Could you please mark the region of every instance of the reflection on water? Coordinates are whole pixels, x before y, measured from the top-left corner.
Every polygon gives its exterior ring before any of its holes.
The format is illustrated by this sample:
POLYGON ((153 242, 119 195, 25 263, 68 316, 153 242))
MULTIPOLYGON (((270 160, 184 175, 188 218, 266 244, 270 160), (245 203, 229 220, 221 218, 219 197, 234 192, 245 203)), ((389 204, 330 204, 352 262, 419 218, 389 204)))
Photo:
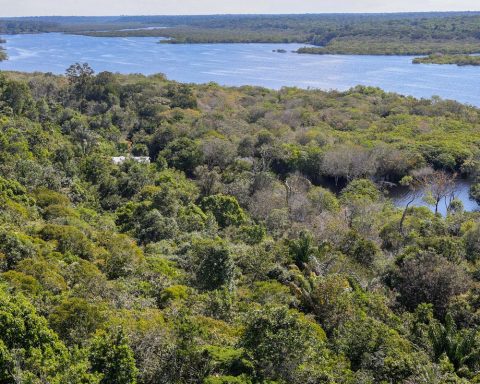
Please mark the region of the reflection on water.
POLYGON ((336 89, 345 90, 359 84, 381 87, 386 90, 417 97, 430 97, 434 95, 480 106, 479 90, 480 86, 480 67, 413 65, 411 57, 387 56, 317 55, 299 55, 291 52, 304 45, 294 44, 217 44, 171 45, 158 43, 160 39, 152 37, 102 38, 52 33, 31 35, 8 35, 6 47, 10 60, 0 63, 0 69, 32 72, 36 71, 63 73, 68 66, 75 62, 88 62, 97 72, 102 71, 151 74, 162 73, 177 81, 197 83, 216 82, 225 86, 256 85, 276 89, 286 86, 296 86, 304 88, 336 89), (284 49, 287 53, 277 54, 273 49, 284 49))
MULTIPOLYGON (((462 202, 465 210, 470 212, 478 210, 480 207, 476 202, 469 197, 469 190, 471 185, 470 181, 462 179, 457 179, 454 193, 454 197, 462 202)), ((397 207, 405 207, 412 197, 411 192, 408 188, 399 186, 389 190, 389 196, 397 207)), ((439 205, 439 211, 442 215, 446 215, 448 205, 452 197, 448 197, 442 200, 439 205)), ((424 194, 415 199, 411 206, 425 206, 434 210, 434 207, 430 206, 423 200, 424 194)))

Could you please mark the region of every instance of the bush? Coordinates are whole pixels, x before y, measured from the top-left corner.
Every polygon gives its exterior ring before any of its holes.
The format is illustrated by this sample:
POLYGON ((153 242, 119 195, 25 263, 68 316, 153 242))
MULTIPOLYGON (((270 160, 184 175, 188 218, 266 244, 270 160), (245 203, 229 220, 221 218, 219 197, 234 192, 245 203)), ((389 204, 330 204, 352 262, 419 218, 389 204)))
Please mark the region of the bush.
POLYGON ((40 232, 40 236, 47 241, 56 241, 58 251, 65 254, 70 253, 81 258, 88 260, 95 260, 95 248, 93 244, 82 231, 75 227, 71 226, 65 226, 49 224, 44 227, 40 232))
POLYGON ((372 265, 379 254, 380 250, 376 244, 372 240, 365 239, 358 234, 355 230, 350 230, 346 235, 340 247, 341 251, 354 259, 358 262, 366 266, 372 266, 372 265))
POLYGON ((449 261, 445 258, 436 254, 429 252, 417 252, 413 254, 405 256, 397 261, 397 268, 393 271, 391 285, 399 292, 399 300, 408 310, 413 310, 420 304, 425 303, 429 303, 433 304, 436 314, 441 317, 444 316, 449 301, 453 296, 458 295, 467 291, 470 284, 470 280, 464 269, 461 266, 449 261))
POLYGON ((224 228, 231 225, 237 226, 240 225, 246 221, 246 216, 235 197, 219 194, 206 197, 202 200, 201 205, 204 211, 212 213, 220 227, 224 228))
POLYGON ((295 382, 299 369, 311 359, 322 358, 322 348, 327 340, 325 334, 319 325, 309 320, 299 313, 284 307, 266 307, 253 313, 241 337, 239 345, 243 348, 254 367, 257 380, 261 382, 272 380, 291 383, 295 382))
POLYGON ((227 244, 219 240, 198 240, 194 242, 190 251, 191 262, 195 273, 195 283, 198 288, 202 290, 215 290, 223 287, 227 289, 233 288, 235 271, 235 266, 233 261, 227 244))
POLYGON ((37 252, 37 248, 33 241, 33 239, 26 235, 4 230, 0 230, 0 252, 3 253, 4 257, 0 258, 1 268, 5 271, 13 268, 22 260, 35 256, 37 252))
POLYGON ((129 346, 127 339, 121 329, 114 329, 107 332, 100 332, 94 339, 90 348, 90 352, 89 359, 91 363, 91 367, 93 371, 102 374, 101 384, 136 384, 138 371, 136 367, 133 352, 129 346))

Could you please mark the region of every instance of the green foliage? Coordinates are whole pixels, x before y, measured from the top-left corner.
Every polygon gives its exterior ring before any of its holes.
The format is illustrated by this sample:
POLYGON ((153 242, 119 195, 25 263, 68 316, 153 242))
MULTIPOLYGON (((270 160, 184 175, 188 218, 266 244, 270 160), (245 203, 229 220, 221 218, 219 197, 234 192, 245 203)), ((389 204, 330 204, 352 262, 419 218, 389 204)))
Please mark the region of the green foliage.
POLYGON ((380 251, 378 247, 375 242, 363 238, 354 230, 350 230, 346 235, 341 246, 341 250, 347 255, 353 258, 360 263, 366 266, 372 266, 377 256, 379 255, 380 251))
POLYGON ((194 242, 190 251, 190 256, 195 274, 195 283, 198 288, 204 290, 215 290, 224 287, 228 289, 233 288, 235 271, 235 266, 232 258, 230 249, 226 243, 220 240, 209 240, 199 240, 194 242))
POLYGON ((235 197, 220 194, 218 195, 208 196, 202 200, 201 205, 205 212, 209 212, 213 214, 218 224, 223 228, 231 225, 238 226, 246 221, 246 216, 235 197))
MULTIPOLYGON (((478 155, 480 110, 441 99, 417 100, 362 86, 341 93, 287 88, 277 91, 254 87, 226 88, 213 84, 185 85, 167 81, 164 76, 92 74, 87 66, 74 66, 66 78, 48 74, 5 73, 0 78, 0 331, 0 382, 96 384, 103 383, 175 384, 180 383, 465 383, 478 381, 480 213, 466 211, 453 199, 445 218, 425 207, 396 208, 379 187, 399 182, 414 194, 426 186, 438 204, 439 179, 449 182, 451 170, 476 180, 480 174, 478 155), (133 155, 149 155, 153 164, 144 163, 133 155)), ((371 31, 366 20, 389 23, 394 36, 402 23, 381 15, 352 17, 352 31, 371 31)), ((224 29, 252 27, 267 16, 232 18, 209 37, 217 39, 224 29)), ((439 35, 441 27, 432 15, 417 20, 422 33, 439 35)), ((286 25, 316 24, 320 16, 279 16, 286 25)), ((329 44, 323 24, 303 38, 329 44)), ((336 35, 340 16, 324 19, 336 35)), ((466 17, 458 16, 467 24, 456 27, 463 37, 470 32, 466 17)), ((287 39, 298 37, 298 29, 280 32, 287 39)), ((264 26, 248 38, 266 38, 264 26)), ((12 21, 10 28, 27 28, 23 22, 12 21)), ((177 28, 179 34, 190 33, 190 26, 177 28)), ((223 22, 214 17, 207 18, 212 25, 223 22)), ((207 28, 198 17, 198 31, 207 28)), ((331 47, 341 38, 331 36, 331 47)))
POLYGON ((55 333, 48 328, 46 320, 37 314, 32 305, 21 295, 10 296, 2 289, 0 293, 0 379, 6 383, 12 383, 18 381, 23 382, 40 383, 44 380, 51 382, 62 382, 75 369, 78 376, 72 379, 71 383, 97 383, 94 376, 88 375, 87 370, 88 366, 83 365, 84 360, 70 361, 70 356, 66 348, 59 340, 55 333))
POLYGON ((104 315, 102 314, 99 306, 91 304, 85 300, 80 298, 72 298, 70 299, 65 299, 55 307, 49 317, 49 322, 53 328, 63 340, 70 344, 83 344, 100 326, 104 320, 104 315))
POLYGON ((160 154, 166 159, 169 165, 190 175, 192 175, 195 168, 202 163, 202 153, 197 143, 194 141, 186 137, 182 137, 170 142, 160 154))
POLYGON ((108 252, 108 256, 106 257, 104 269, 108 278, 112 279, 116 279, 121 277, 125 277, 133 273, 140 265, 143 260, 143 254, 141 250, 129 237, 122 235, 118 235, 114 236, 105 236, 101 241, 101 243, 108 252))
POLYGON ((465 370, 478 371, 478 360, 480 352, 480 344, 477 335, 477 331, 473 330, 458 330, 454 320, 451 315, 447 314, 445 321, 445 325, 434 321, 430 326, 428 332, 429 337, 432 343, 433 351, 435 358, 438 359, 445 355, 452 364, 456 370, 463 370, 463 375, 466 374, 465 370))
POLYGON ((240 343, 254 366, 256 378, 261 381, 266 380, 275 380, 287 382, 294 382, 294 378, 301 366, 311 359, 321 358, 322 346, 325 341, 325 334, 319 325, 312 322, 297 312, 283 307, 267 307, 262 310, 256 311, 252 316, 241 338, 240 343))
POLYGON ((203 384, 250 384, 251 380, 246 377, 242 376, 215 376, 211 377, 207 377, 203 382, 203 384))
POLYGON ((368 317, 362 316, 348 322, 342 330, 338 340, 338 349, 347 356, 352 365, 352 369, 356 370, 363 369, 371 372, 377 382, 381 382, 385 380, 392 380, 396 382, 400 382, 424 369, 423 365, 427 360, 426 356, 413 352, 413 346, 396 332, 380 322, 368 317))
POLYGON ((94 256, 94 246, 84 233, 76 227, 70 226, 56 225, 50 224, 41 229, 40 234, 44 240, 50 241, 51 240, 55 240, 57 244, 57 250, 62 253, 69 253, 87 260, 93 260, 94 256))
POLYGON ((20 261, 27 258, 32 257, 36 254, 37 248, 32 238, 22 233, 17 233, 4 229, 0 231, 0 250, 4 255, 1 259, 3 270, 11 269, 20 261))
POLYGON ((172 301, 177 301, 186 299, 188 296, 188 292, 189 288, 187 286, 179 285, 175 285, 164 289, 161 293, 158 302, 161 307, 164 307, 172 301))
POLYGON ((446 64, 451 65, 453 64, 459 66, 480 66, 480 59, 478 56, 462 55, 450 55, 436 54, 432 54, 425 57, 417 58, 413 59, 413 64, 446 64))
POLYGON ((124 384, 133 384, 137 383, 137 377, 138 371, 135 365, 135 360, 132 351, 127 342, 125 335, 121 329, 114 329, 107 332, 101 333, 95 337, 90 348, 90 353, 89 358, 93 371, 102 374, 101 384, 113 383, 124 384))
POLYGON ((319 249, 315 246, 313 238, 311 234, 304 231, 299 234, 299 239, 288 241, 288 246, 290 255, 297 265, 301 266, 305 263, 309 262, 311 257, 315 256, 319 249))
POLYGON ((355 180, 348 184, 346 188, 342 190, 341 198, 343 202, 347 202, 354 201, 358 199, 368 199, 373 202, 378 200, 381 195, 378 189, 372 181, 363 179, 355 180))
POLYGON ((10 180, 0 177, 0 199, 4 200, 9 199, 21 203, 28 205, 33 204, 33 200, 28 196, 25 188, 15 180, 10 180))
POLYGON ((477 224, 472 228, 467 231, 464 236, 466 255, 467 259, 473 262, 475 262, 480 259, 480 226, 477 224))
POLYGON ((480 183, 475 183, 471 185, 470 189, 469 194, 471 198, 478 202, 480 201, 480 183))

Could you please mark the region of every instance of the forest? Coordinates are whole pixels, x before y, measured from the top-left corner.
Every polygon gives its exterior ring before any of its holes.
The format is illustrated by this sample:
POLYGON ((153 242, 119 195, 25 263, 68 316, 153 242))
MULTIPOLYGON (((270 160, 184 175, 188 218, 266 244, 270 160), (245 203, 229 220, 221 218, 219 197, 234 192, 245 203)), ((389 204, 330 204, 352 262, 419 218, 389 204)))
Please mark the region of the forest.
POLYGON ((480 34, 478 27, 480 16, 479 12, 452 12, 448 13, 352 14, 263 15, 170 16, 71 17, 0 18, 0 34, 48 32, 75 33, 92 36, 149 36, 169 38, 161 43, 183 44, 204 43, 303 43, 314 46, 301 49, 299 53, 330 54, 415 55, 426 55, 438 53, 451 54, 463 54, 480 53, 480 34))
POLYGON ((416 58, 413 60, 413 64, 444 64, 463 66, 480 66, 480 56, 468 55, 450 55, 435 54, 424 57, 416 58))
MULTIPOLYGON (((480 109, 437 98, 421 100, 360 86, 345 92, 284 88, 278 91, 255 87, 226 88, 215 84, 196 85, 171 82, 163 76, 121 75, 104 72, 96 74, 87 64, 74 64, 63 75, 0 73, 0 383, 142 384, 167 383, 231 384, 406 383, 480 383, 480 213, 464 211, 461 203, 450 195, 454 177, 480 178, 480 109), (398 183, 416 192, 427 187, 430 207, 395 208, 384 189, 398 183), (448 201, 448 215, 442 216, 434 210, 448 201)), ((471 191, 480 197, 479 183, 471 191)))

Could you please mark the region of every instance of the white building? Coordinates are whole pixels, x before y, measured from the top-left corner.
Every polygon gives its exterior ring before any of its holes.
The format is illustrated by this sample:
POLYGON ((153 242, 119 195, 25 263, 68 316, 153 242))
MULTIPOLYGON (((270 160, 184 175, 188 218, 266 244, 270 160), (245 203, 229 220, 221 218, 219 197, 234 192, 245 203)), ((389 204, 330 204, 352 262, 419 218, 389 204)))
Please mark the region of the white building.
POLYGON ((112 157, 112 160, 114 164, 119 165, 124 163, 125 161, 130 160, 136 161, 136 162, 144 164, 150 164, 150 158, 147 156, 136 156, 138 157, 132 156, 119 156, 117 157, 112 157))

